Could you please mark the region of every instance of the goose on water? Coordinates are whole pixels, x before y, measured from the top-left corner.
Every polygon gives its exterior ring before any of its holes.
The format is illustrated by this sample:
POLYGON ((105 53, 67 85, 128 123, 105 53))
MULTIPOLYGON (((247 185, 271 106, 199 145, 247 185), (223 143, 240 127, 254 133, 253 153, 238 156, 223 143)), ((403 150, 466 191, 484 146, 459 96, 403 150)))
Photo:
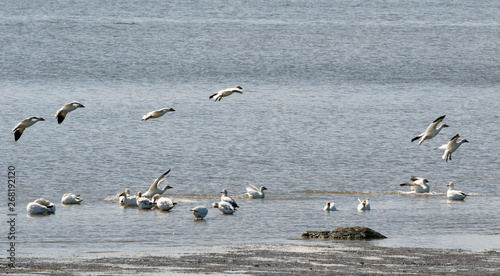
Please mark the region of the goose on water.
POLYGON ((141 192, 139 191, 137 195, 137 206, 141 209, 151 209, 153 208, 155 204, 148 198, 142 196, 141 192))
POLYGON ((259 188, 256 187, 250 184, 249 183, 250 187, 246 187, 246 193, 249 197, 250 198, 256 199, 259 198, 263 198, 265 197, 264 190, 267 190, 267 188, 263 186, 262 186, 259 188))
POLYGON ((59 124, 61 124, 64 120, 67 114, 68 113, 78 108, 84 108, 84 106, 80 103, 75 101, 64 105, 57 111, 55 115, 59 124))
POLYGON ((454 184, 451 182, 450 182, 446 185, 450 188, 447 191, 447 198, 451 200, 461 200, 465 199, 468 195, 462 192, 463 191, 455 190, 454 188, 454 184))
POLYGON ((19 140, 25 129, 31 126, 37 122, 40 121, 46 121, 42 117, 34 116, 27 118, 18 123, 13 129, 15 141, 19 140))
POLYGON ((337 210, 333 201, 331 202, 327 202, 323 209, 325 211, 335 211, 337 210))
POLYGON ((197 206, 189 210, 192 212, 196 219, 200 219, 200 220, 204 218, 208 213, 208 209, 204 206, 197 206))
POLYGON ((164 173, 155 180, 146 193, 145 192, 142 196, 147 198, 151 198, 155 195, 158 194, 162 194, 168 189, 170 189, 174 187, 172 187, 168 185, 165 185, 163 189, 160 189, 158 185, 166 179, 165 177, 172 170, 170 169, 164 173))
POLYGON ((163 108, 158 110, 152 111, 148 113, 142 117, 142 121, 145 121, 151 118, 157 118, 161 117, 165 114, 169 112, 173 112, 176 111, 172 108, 163 108))
POLYGON ((229 203, 225 201, 221 201, 219 202, 215 202, 211 205, 215 208, 218 208, 221 213, 224 214, 232 214, 235 212, 235 208, 229 203))
POLYGON ((239 207, 233 198, 227 195, 227 191, 228 190, 224 189, 220 192, 224 195, 221 196, 221 201, 223 201, 227 202, 231 204, 233 208, 237 208, 239 207))
POLYGON ((372 209, 370 208, 370 204, 368 199, 366 199, 362 201, 358 198, 359 203, 357 209, 360 211, 364 211, 372 209))
POLYGON ((120 204, 124 205, 125 206, 137 207, 137 196, 135 195, 130 195, 129 189, 127 187, 124 192, 119 195, 120 196, 119 199, 120 204))
POLYGON ((412 191, 411 193, 428 193, 430 190, 430 186, 426 183, 430 182, 427 179, 420 177, 413 176, 409 179, 414 182, 410 183, 404 183, 399 185, 402 186, 408 186, 410 187, 412 191))
POLYGON ((172 202, 171 198, 161 197, 161 199, 159 194, 155 194, 157 195, 153 196, 153 203, 155 203, 157 208, 163 211, 169 211, 173 208, 174 208, 177 203, 172 202))
POLYGON ((460 145, 464 143, 468 143, 469 141, 465 139, 458 141, 459 136, 460 138, 459 134, 456 134, 448 143, 440 146, 440 147, 434 149, 443 149, 445 150, 443 155, 442 158, 448 162, 448 160, 452 161, 452 153, 456 151, 460 146, 460 145))
POLYGON ((438 124, 442 122, 446 115, 443 115, 435 120, 427 127, 426 131, 413 138, 411 141, 412 142, 419 139, 421 140, 418 143, 419 147, 425 140, 428 140, 434 138, 443 128, 448 127, 450 127, 446 124, 441 124, 438 128, 438 124))
POLYGON ((236 86, 235 88, 229 88, 221 90, 216 93, 215 93, 208 98, 210 99, 215 98, 215 102, 219 101, 223 98, 221 97, 226 97, 231 95, 236 92, 241 94, 243 93, 242 89, 244 89, 240 86, 236 86))
POLYGON ((84 200, 80 198, 79 195, 71 194, 72 193, 67 193, 63 195, 61 201, 62 204, 79 204, 84 200))
POLYGON ((32 202, 27 205, 27 210, 29 214, 38 214, 55 213, 55 205, 51 202, 47 201, 43 197, 32 202))

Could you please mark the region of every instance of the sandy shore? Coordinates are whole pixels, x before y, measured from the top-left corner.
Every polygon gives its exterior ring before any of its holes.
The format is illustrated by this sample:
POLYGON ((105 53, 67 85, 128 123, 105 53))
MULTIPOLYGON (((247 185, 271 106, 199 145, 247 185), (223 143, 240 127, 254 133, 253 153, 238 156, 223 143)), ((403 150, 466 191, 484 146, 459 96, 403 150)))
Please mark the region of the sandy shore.
POLYGON ((15 269, 7 268, 3 262, 0 274, 25 275, 111 275, 123 274, 138 275, 195 275, 200 274, 223 275, 359 275, 376 274, 458 275, 500 275, 500 250, 478 252, 461 250, 444 250, 419 248, 383 247, 372 245, 370 243, 348 242, 338 244, 334 243, 322 245, 252 245, 218 246, 188 249, 184 248, 176 249, 167 253, 153 253, 137 255, 111 254, 87 254, 83 256, 72 256, 56 258, 18 258, 15 269))

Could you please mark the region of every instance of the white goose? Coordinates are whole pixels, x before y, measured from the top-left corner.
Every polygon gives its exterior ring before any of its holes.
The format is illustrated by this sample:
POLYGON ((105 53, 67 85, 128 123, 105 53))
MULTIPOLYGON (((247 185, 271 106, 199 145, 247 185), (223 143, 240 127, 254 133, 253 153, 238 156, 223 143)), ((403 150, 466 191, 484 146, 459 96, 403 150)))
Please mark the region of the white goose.
POLYGON ((192 212, 196 219, 203 219, 208 213, 208 209, 204 206, 197 206, 189 210, 192 212))
POLYGON ((468 143, 468 140, 464 139, 458 141, 459 136, 460 138, 459 134, 456 134, 448 143, 434 149, 445 149, 442 159, 445 159, 447 163, 449 159, 451 161, 452 160, 451 156, 453 152, 454 152, 459 148, 461 144, 466 143, 468 143))
POLYGON ((338 209, 335 206, 334 202, 333 201, 331 202, 327 202, 323 209, 325 211, 335 211, 338 209))
POLYGON ((153 208, 155 204, 148 198, 142 196, 141 192, 139 191, 137 195, 137 206, 141 209, 151 209, 153 208))
POLYGON ((370 204, 368 199, 366 199, 362 201, 358 198, 359 204, 357 208, 360 211, 364 211, 372 209, 370 208, 370 204))
POLYGON ((259 188, 256 187, 250 184, 249 183, 250 187, 246 187, 246 193, 249 197, 250 198, 256 199, 259 198, 263 198, 265 197, 264 190, 267 190, 267 188, 263 186, 262 186, 259 188))
POLYGON ((67 193, 63 195, 61 201, 62 204, 79 204, 84 200, 80 198, 79 195, 71 194, 72 193, 67 193))
POLYGON ((221 202, 215 202, 211 205, 215 208, 218 208, 221 213, 224 214, 232 214, 235 212, 235 208, 229 203, 224 201, 219 201, 221 202))
POLYGON ((447 191, 447 198, 451 200, 461 200, 465 199, 468 195, 462 192, 463 191, 455 190, 454 188, 454 184, 451 182, 450 182, 446 185, 450 188, 447 191))
POLYGON ((34 214, 55 213, 56 209, 55 205, 51 202, 48 201, 43 198, 40 198, 28 204, 27 209, 28 213, 33 214, 34 214))
POLYGON ((75 101, 64 105, 57 111, 55 115, 59 124, 61 124, 64 120, 67 114, 68 113, 78 108, 84 108, 84 106, 82 104, 75 101))
POLYGON ((44 121, 46 120, 41 117, 33 116, 23 120, 14 127, 13 129, 15 141, 19 140, 25 129, 31 126, 37 122, 40 121, 44 121))
POLYGON ((229 88, 221 90, 216 93, 215 93, 208 98, 210 99, 215 98, 215 102, 219 101, 223 98, 221 97, 226 97, 232 95, 234 92, 242 94, 243 93, 242 89, 244 89, 240 86, 236 86, 235 88, 229 88))
POLYGON ((412 192, 409 193, 428 193, 430 190, 430 186, 426 183, 430 182, 427 179, 420 177, 413 176, 409 179, 413 181, 412 183, 404 183, 399 185, 402 186, 410 186, 412 191, 412 192))
POLYGON ((170 168, 169 170, 156 179, 150 187, 147 192, 142 195, 143 197, 150 198, 157 194, 162 194, 168 189, 174 188, 168 185, 164 186, 163 190, 159 188, 159 184, 165 180, 167 178, 163 178, 172 170, 170 168))
POLYGON ((176 111, 172 108, 163 108, 158 110, 152 111, 148 113, 142 117, 142 121, 145 121, 151 118, 157 118, 161 117, 168 112, 172 112, 176 111))
POLYGON ((119 199, 120 204, 124 205, 125 206, 130 206, 137 207, 137 196, 133 195, 130 195, 129 189, 127 187, 124 192, 119 195, 120 196, 119 199))
POLYGON ((169 211, 173 208, 174 208, 177 203, 171 202, 173 201, 169 198, 164 197, 160 198, 160 195, 156 194, 158 195, 153 196, 153 203, 155 203, 157 208, 163 211, 169 211))
POLYGON ((437 118, 437 119, 427 127, 426 131, 413 138, 411 141, 412 142, 419 139, 421 140, 418 143, 419 147, 425 140, 428 140, 434 138, 443 128, 448 127, 449 127, 447 124, 443 124, 438 127, 437 125, 441 122, 442 122, 446 115, 437 118))
POLYGON ((223 201, 227 202, 231 204, 233 208, 239 208, 239 207, 233 198, 227 195, 227 191, 228 190, 224 189, 220 192, 224 194, 221 197, 221 201, 223 201))

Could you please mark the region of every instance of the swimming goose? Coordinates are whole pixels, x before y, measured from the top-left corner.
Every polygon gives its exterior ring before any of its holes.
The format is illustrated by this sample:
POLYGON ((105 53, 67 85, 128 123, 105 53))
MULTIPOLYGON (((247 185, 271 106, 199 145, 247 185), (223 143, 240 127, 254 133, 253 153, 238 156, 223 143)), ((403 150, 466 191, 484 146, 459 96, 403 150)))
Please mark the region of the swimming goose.
POLYGON ((192 212, 196 219, 203 219, 208 213, 208 209, 204 206, 197 206, 189 210, 192 212))
POLYGON ((215 208, 218 208, 221 213, 224 214, 232 214, 236 211, 235 210, 231 204, 225 201, 222 201, 218 202, 214 202, 212 206, 215 208))
POLYGON ((259 188, 256 187, 250 184, 249 183, 250 187, 246 187, 246 193, 249 197, 250 198, 256 199, 257 198, 263 198, 265 197, 264 190, 267 190, 267 188, 263 186, 262 186, 259 188))
POLYGON ((44 121, 46 120, 41 117, 33 116, 23 120, 14 127, 13 129, 15 141, 19 140, 21 136, 26 128, 31 126, 37 122, 40 121, 44 121))
POLYGON ((157 208, 163 211, 168 211, 172 209, 178 203, 171 202, 173 201, 169 198, 163 197, 161 199, 159 194, 158 194, 154 196, 153 197, 153 203, 155 203, 157 208))
POLYGON ((142 117, 142 121, 145 121, 151 118, 157 118, 161 117, 168 112, 171 112, 176 111, 172 108, 163 108, 158 110, 152 111, 148 113, 142 117))
POLYGON ((460 138, 459 134, 456 134, 448 143, 434 149, 445 149, 442 159, 445 159, 447 163, 449 159, 451 161, 452 160, 451 156, 453 152, 457 150, 460 146, 460 145, 464 143, 468 143, 468 140, 464 139, 458 141, 459 136, 460 138))
POLYGON ((124 205, 125 206, 130 206, 137 207, 137 196, 133 195, 130 195, 129 190, 130 189, 125 189, 125 192, 121 193, 119 199, 120 204, 124 205))
POLYGON ((324 208, 324 211, 335 211, 337 210, 334 204, 334 202, 327 202, 324 208))
POLYGON ((67 193, 63 195, 61 201, 62 204, 79 204, 84 200, 80 198, 79 195, 71 194, 72 193, 67 193))
POLYGON ((404 183, 399 185, 402 186, 410 186, 412 191, 411 193, 428 193, 430 190, 430 186, 426 183, 430 182, 427 179, 419 177, 413 176, 409 179, 413 181, 412 183, 404 183))
POLYGON ((419 147, 425 140, 428 140, 434 138, 443 128, 448 127, 449 127, 447 124, 443 124, 438 127, 437 125, 441 122, 442 122, 446 115, 443 115, 435 120, 427 127, 426 131, 415 137, 410 141, 412 142, 419 139, 421 140, 418 143, 419 147))
POLYGON ((358 198, 359 203, 358 207, 357 207, 359 211, 371 210, 370 209, 370 204, 368 199, 366 199, 362 201, 358 198))
POLYGON ((221 97, 225 97, 229 96, 235 92, 238 93, 242 94, 243 93, 242 89, 244 89, 240 86, 236 86, 235 88, 229 88, 222 90, 219 91, 210 96, 209 99, 211 99, 215 97, 215 102, 219 101, 223 98, 221 97))
POLYGON ((157 194, 162 194, 168 189, 170 189, 174 187, 172 187, 168 185, 164 186, 163 190, 159 188, 159 184, 165 180, 167 178, 163 178, 172 170, 170 168, 169 170, 156 179, 152 185, 150 187, 147 192, 142 195, 143 197, 150 198, 157 194))
POLYGON ((47 212, 50 213, 55 213, 56 209, 55 205, 51 202, 50 202, 43 198, 41 198, 34 201, 34 202, 38 204, 45 205, 43 206, 47 207, 47 212))
POLYGON ((234 199, 229 196, 227 196, 227 191, 228 190, 224 189, 220 192, 224 194, 221 197, 221 201, 223 201, 227 202, 231 204, 233 208, 237 208, 239 207, 235 201, 234 199))
POLYGON ((57 111, 55 115, 59 124, 61 124, 64 120, 67 114, 68 113, 78 108, 84 108, 84 106, 82 104, 75 101, 64 105, 57 111))
POLYGON ((34 202, 30 202, 27 206, 27 210, 29 214, 43 214, 47 212, 48 210, 49 209, 45 206, 41 204, 34 202))
POLYGON ((154 206, 155 205, 150 199, 143 196, 142 195, 140 191, 139 191, 137 195, 137 206, 141 209, 152 209, 154 206))
POLYGON ((450 182, 446 185, 450 188, 447 191, 447 198, 453 200, 461 200, 465 199, 468 195, 462 192, 463 191, 455 190, 454 188, 454 184, 451 182, 450 182))

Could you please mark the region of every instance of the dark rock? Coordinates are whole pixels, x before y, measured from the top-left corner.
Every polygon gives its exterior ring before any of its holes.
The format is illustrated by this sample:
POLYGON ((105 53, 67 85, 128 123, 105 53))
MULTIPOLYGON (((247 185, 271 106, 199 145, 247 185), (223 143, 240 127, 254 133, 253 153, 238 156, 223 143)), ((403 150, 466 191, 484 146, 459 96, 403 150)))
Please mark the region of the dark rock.
POLYGON ((306 231, 302 233, 302 238, 314 238, 325 239, 348 240, 358 240, 381 239, 387 238, 387 237, 369 228, 365 227, 355 226, 350 227, 337 227, 330 231, 306 231))

